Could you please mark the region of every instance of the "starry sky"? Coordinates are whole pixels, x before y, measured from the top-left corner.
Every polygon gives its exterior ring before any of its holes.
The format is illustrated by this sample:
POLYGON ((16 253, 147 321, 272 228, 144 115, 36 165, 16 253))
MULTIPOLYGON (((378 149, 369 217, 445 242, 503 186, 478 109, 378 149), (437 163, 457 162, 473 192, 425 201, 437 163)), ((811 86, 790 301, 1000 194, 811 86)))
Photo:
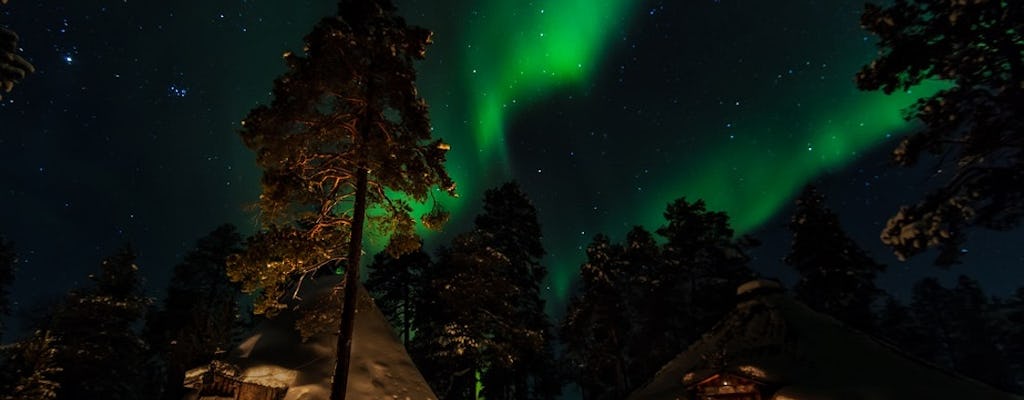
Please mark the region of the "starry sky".
MULTIPOLYGON (((547 250, 549 309, 557 315, 570 294, 586 245, 599 231, 619 240, 633 224, 657 229, 666 203, 678 197, 706 199, 711 209, 728 211, 738 232, 754 235, 765 243, 754 251, 754 268, 767 276, 794 277, 780 261, 790 245, 786 225, 794 194, 809 181, 820 187, 852 236, 891 270, 880 279, 881 286, 905 300, 913 281, 934 274, 948 281, 958 273, 972 274, 993 294, 1005 294, 1024 283, 1024 252, 1020 230, 1004 233, 978 232, 964 248, 965 264, 946 272, 931 266, 928 253, 904 264, 894 259, 876 239, 886 219, 899 206, 946 178, 925 163, 917 169, 895 169, 887 164, 887 151, 914 126, 901 120, 901 108, 945 85, 935 81, 893 96, 856 91, 852 76, 875 54, 874 39, 857 26, 862 1, 646 0, 455 1, 397 0, 400 15, 435 32, 435 43, 419 66, 419 89, 430 105, 435 135, 452 143, 448 165, 462 196, 446 202, 454 217, 444 232, 427 236, 427 246, 436 246, 470 226, 485 189, 516 178, 537 205, 547 250)), ((215 0, 167 2, 112 0, 49 2, 14 0, 0 9, 0 22, 19 32, 24 55, 39 69, 0 104, 0 232, 15 242, 22 259, 13 292, 20 305, 60 294, 82 282, 104 257, 129 240, 135 247, 151 294, 161 293, 173 267, 201 236, 227 221, 250 233, 256 222, 244 207, 258 197, 259 169, 235 132, 249 108, 269 101, 270 82, 283 71, 282 52, 301 49, 301 38, 319 18, 335 12, 334 0, 215 0)))

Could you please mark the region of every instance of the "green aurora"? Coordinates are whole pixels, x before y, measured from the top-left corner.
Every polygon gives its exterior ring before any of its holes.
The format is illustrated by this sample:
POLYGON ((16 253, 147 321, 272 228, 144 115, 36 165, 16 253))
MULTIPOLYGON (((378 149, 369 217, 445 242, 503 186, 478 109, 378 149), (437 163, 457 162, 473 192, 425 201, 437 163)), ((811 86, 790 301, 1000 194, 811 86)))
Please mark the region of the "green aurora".
MULTIPOLYGON (((453 143, 448 165, 463 198, 453 200, 437 197, 453 214, 453 221, 468 221, 476 210, 480 192, 515 177, 508 151, 510 121, 534 104, 560 93, 580 93, 592 80, 606 59, 607 48, 628 25, 632 15, 641 10, 626 0, 595 2, 572 0, 539 4, 507 0, 487 2, 481 10, 461 10, 457 15, 474 15, 451 35, 463 38, 462 42, 445 44, 442 33, 421 69, 421 87, 431 107, 436 135, 453 143), (435 51, 449 60, 457 59, 455 70, 429 62, 435 51)), ((596 231, 618 237, 635 223, 653 230, 663 223, 661 214, 667 203, 681 196, 704 199, 710 209, 728 212, 737 234, 749 233, 774 215, 802 185, 823 171, 840 168, 856 156, 882 142, 887 136, 909 128, 900 111, 920 95, 939 89, 939 84, 927 84, 913 92, 889 96, 856 91, 851 78, 862 61, 844 66, 841 73, 850 78, 834 91, 832 101, 805 105, 797 118, 808 118, 803 123, 753 118, 733 128, 731 138, 700 140, 699 151, 681 158, 671 171, 656 175, 656 190, 625 196, 620 203, 634 205, 613 210, 608 217, 579 216, 580 210, 541 210, 554 301, 565 302, 584 256, 581 238, 557 231, 543 216, 556 214, 590 227, 589 239, 596 231), (785 141, 771 137, 784 131, 785 141)), ((768 98, 756 103, 769 115, 773 106, 768 98)), ((712 130, 707 123, 689 129, 712 130)))

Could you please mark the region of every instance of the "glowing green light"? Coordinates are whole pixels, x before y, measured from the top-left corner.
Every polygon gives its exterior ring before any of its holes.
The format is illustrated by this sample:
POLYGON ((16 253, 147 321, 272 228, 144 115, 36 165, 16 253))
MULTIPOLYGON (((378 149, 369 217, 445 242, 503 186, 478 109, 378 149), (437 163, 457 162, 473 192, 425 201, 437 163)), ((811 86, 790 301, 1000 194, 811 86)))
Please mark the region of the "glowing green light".
POLYGON ((567 0, 546 3, 542 5, 516 0, 488 2, 478 21, 469 27, 470 42, 467 46, 462 68, 469 76, 469 93, 474 123, 471 127, 479 150, 478 159, 485 168, 501 165, 507 168, 507 155, 504 145, 506 120, 509 113, 516 105, 541 99, 554 89, 585 82, 593 70, 590 66, 598 62, 604 42, 622 25, 621 16, 631 2, 624 0, 591 1, 567 0))

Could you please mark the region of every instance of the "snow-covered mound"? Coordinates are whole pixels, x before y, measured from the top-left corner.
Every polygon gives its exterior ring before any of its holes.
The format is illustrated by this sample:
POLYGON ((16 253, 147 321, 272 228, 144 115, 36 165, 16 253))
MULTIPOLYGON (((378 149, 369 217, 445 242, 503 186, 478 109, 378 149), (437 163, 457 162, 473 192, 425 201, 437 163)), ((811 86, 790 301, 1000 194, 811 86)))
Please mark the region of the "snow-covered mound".
MULTIPOLYGON (((255 333, 242 342, 227 362, 237 367, 239 381, 270 387, 288 387, 284 400, 319 400, 328 398, 335 364, 337 333, 319 334, 304 342, 293 327, 300 312, 288 310, 271 320, 262 323, 255 333)), ((397 338, 388 322, 365 290, 360 286, 352 347, 352 357, 348 382, 347 399, 432 400, 437 399, 397 338)), ((338 276, 319 279, 303 292, 303 306, 326 296, 339 281, 338 276)), ((202 376, 210 367, 205 366, 188 371, 185 385, 197 390, 202 383, 202 376)))
POLYGON ((743 301, 701 339, 662 368, 650 382, 628 398, 638 400, 695 399, 697 391, 710 384, 729 385, 728 380, 737 378, 756 387, 760 398, 778 400, 843 399, 880 400, 915 399, 953 399, 1024 400, 1019 396, 1002 392, 975 380, 939 368, 917 359, 888 344, 844 325, 837 320, 815 311, 788 296, 777 284, 762 281, 741 286, 737 293, 743 301))

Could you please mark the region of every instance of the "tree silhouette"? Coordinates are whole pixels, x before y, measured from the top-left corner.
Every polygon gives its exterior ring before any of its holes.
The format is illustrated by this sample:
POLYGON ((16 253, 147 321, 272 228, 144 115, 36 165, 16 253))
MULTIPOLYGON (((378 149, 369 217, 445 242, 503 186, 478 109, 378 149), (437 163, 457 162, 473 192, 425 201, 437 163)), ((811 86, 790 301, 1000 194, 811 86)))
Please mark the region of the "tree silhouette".
POLYGON ((13 244, 0 236, 0 338, 2 338, 6 326, 3 321, 4 317, 9 316, 11 312, 11 306, 8 289, 15 277, 16 265, 17 260, 13 244))
MULTIPOLYGON (((413 61, 424 58, 432 32, 405 24, 389 0, 340 0, 337 15, 321 20, 305 38, 305 56, 285 52, 288 71, 274 82, 273 103, 252 109, 244 121, 241 135, 246 145, 255 152, 263 174, 259 204, 263 229, 247 242, 247 251, 229 262, 232 279, 242 282, 245 291, 259 291, 255 312, 272 314, 282 308, 281 297, 288 294, 288 288, 325 266, 331 267, 345 260, 345 288, 338 348, 338 363, 330 397, 337 400, 345 396, 363 231, 367 210, 379 210, 384 214, 370 219, 391 238, 387 248, 396 255, 415 249, 417 245, 410 205, 398 195, 406 195, 417 201, 428 201, 435 185, 453 195, 455 186, 442 165, 448 146, 439 140, 432 142, 426 104, 416 91, 413 61)), ((437 227, 447 216, 436 203, 434 209, 420 218, 427 227, 437 227)))
POLYGON ((923 279, 914 285, 911 309, 922 333, 917 336, 912 348, 917 349, 929 360, 939 365, 1005 390, 1017 390, 1017 386, 1010 379, 1010 363, 997 344, 998 332, 991 315, 992 307, 975 280, 961 275, 953 288, 945 288, 934 278, 923 279))
POLYGON ((506 266, 499 271, 515 290, 512 313, 506 323, 512 328, 493 332, 509 351, 495 353, 489 366, 482 376, 484 397, 491 399, 552 399, 560 393, 561 379, 554 363, 552 327, 544 311, 544 301, 541 295, 541 285, 547 275, 547 268, 539 262, 546 252, 541 242, 542 234, 535 207, 516 182, 510 182, 485 192, 482 213, 476 217, 474 235, 478 235, 484 245, 507 260, 506 266))
POLYGON ((950 82, 953 86, 921 100, 908 110, 906 118, 921 121, 923 128, 903 140, 892 153, 893 161, 902 166, 914 165, 925 153, 942 155, 938 168, 951 176, 944 186, 926 195, 918 203, 903 207, 888 222, 880 237, 902 260, 934 246, 941 251, 935 263, 942 265, 957 263, 968 226, 978 226, 995 229, 1007 229, 1018 226, 1024 207, 1024 114, 1019 105, 1024 103, 1024 35, 1024 8, 1012 1, 896 0, 887 6, 867 5, 861 19, 862 27, 879 37, 879 56, 857 74, 857 86, 863 90, 882 90, 887 93, 907 89, 924 81, 934 79, 950 82))
POLYGON ((753 239, 744 237, 737 240, 729 224, 729 217, 726 213, 707 210, 703 199, 690 203, 683 197, 669 204, 664 214, 667 224, 657 229, 656 233, 666 239, 662 254, 666 261, 659 276, 664 283, 658 290, 657 298, 665 299, 671 297, 681 298, 684 315, 693 320, 685 322, 686 327, 676 332, 686 332, 680 343, 689 343, 707 330, 728 310, 732 308, 736 287, 756 276, 747 266, 749 258, 746 254, 746 248, 754 244, 753 239))
MULTIPOLYGON (((15 32, 4 27, 0 27, 0 91, 9 93, 13 89, 14 85, 18 83, 29 74, 35 71, 34 66, 26 60, 17 54, 19 37, 15 32)), ((0 5, 6 5, 9 0, 0 0, 0 5)), ((0 101, 4 97, 0 95, 0 101)))
POLYGON ((598 233, 586 249, 587 260, 580 268, 581 293, 571 299, 561 327, 561 337, 565 347, 564 360, 569 364, 570 376, 580 388, 584 400, 608 399, 620 399, 627 396, 632 385, 629 380, 630 365, 627 356, 632 318, 629 312, 631 304, 629 271, 624 266, 622 245, 612 244, 607 236, 598 233))
POLYGON ((689 202, 682 197, 669 204, 664 214, 667 223, 656 231, 666 240, 660 247, 653 235, 641 227, 635 227, 627 233, 624 244, 613 244, 603 235, 598 235, 588 247, 588 260, 581 268, 582 293, 571 301, 562 329, 569 367, 585 399, 621 399, 648 380, 660 368, 708 330, 734 305, 733 293, 738 285, 754 277, 747 265, 746 247, 755 244, 751 238, 734 239, 726 213, 707 211, 703 201, 689 202))
POLYGON ((404 345, 409 346, 413 328, 414 319, 417 312, 417 305, 425 289, 422 281, 423 271, 430 267, 431 262, 430 256, 421 249, 404 254, 396 258, 385 251, 377 253, 368 268, 369 272, 366 282, 367 289, 374 297, 378 306, 396 330, 404 345))
POLYGON ((149 300, 142 295, 134 251, 127 246, 115 254, 105 259, 101 264, 99 272, 90 276, 94 286, 71 292, 64 304, 56 311, 51 323, 51 334, 58 338, 56 355, 57 365, 64 369, 55 379, 60 383, 57 399, 131 399, 146 398, 141 394, 145 392, 143 376, 145 344, 136 333, 134 327, 143 315, 149 300))
POLYGON ((476 219, 474 229, 454 237, 450 246, 439 251, 436 263, 424 273, 422 306, 417 307, 416 332, 411 351, 432 386, 441 398, 475 398, 478 380, 482 387, 480 395, 489 399, 552 399, 560 392, 561 377, 553 358, 551 327, 544 313, 544 304, 540 294, 540 284, 548 272, 539 262, 544 253, 536 210, 516 183, 508 183, 485 192, 483 211, 476 219))
POLYGON ((63 370, 56 363, 56 340, 49 332, 37 331, 29 338, 4 347, 0 347, 0 400, 49 400, 56 399, 60 384, 53 379, 63 370))
POLYGON ((813 308, 867 332, 872 331, 875 317, 873 307, 883 292, 875 286, 876 274, 885 271, 885 266, 876 262, 842 230, 837 216, 824 203, 824 196, 812 186, 807 185, 797 199, 795 212, 788 226, 792 234, 792 248, 784 261, 799 273, 800 278, 794 287, 796 298, 813 308))
POLYGON ((162 308, 148 315, 143 335, 153 352, 166 363, 165 380, 162 392, 165 399, 182 399, 185 373, 191 367, 208 363, 218 351, 226 351, 239 333, 242 323, 239 304, 240 286, 227 278, 225 263, 228 257, 240 251, 241 237, 233 225, 222 225, 197 242, 195 248, 186 255, 182 263, 175 267, 162 308))

